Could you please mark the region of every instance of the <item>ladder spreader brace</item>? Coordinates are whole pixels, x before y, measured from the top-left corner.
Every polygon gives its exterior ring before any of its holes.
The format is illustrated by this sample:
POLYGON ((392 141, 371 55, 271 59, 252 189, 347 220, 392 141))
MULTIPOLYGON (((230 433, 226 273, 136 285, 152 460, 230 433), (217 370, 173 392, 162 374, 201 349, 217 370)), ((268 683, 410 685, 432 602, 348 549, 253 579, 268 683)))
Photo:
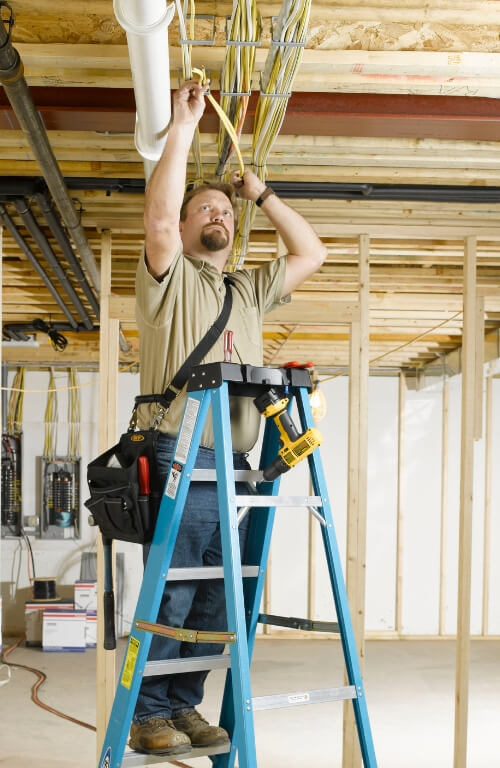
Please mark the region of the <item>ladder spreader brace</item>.
POLYGON ((240 768, 257 768, 253 716, 253 711, 333 701, 352 700, 364 768, 377 768, 362 679, 325 479, 318 448, 307 457, 314 496, 278 497, 280 478, 264 481, 261 472, 276 458, 280 446, 278 429, 271 419, 266 420, 259 472, 233 469, 229 396, 257 397, 270 387, 289 398, 295 397, 302 429, 308 429, 313 423, 308 394, 312 386, 307 370, 260 367, 230 363, 212 363, 194 368, 188 384, 188 394, 151 546, 98 768, 116 768, 166 763, 170 758, 124 750, 143 676, 228 668, 219 724, 228 731, 232 743, 208 748, 194 748, 174 758, 209 755, 215 768, 234 768, 237 754, 240 768), (305 507, 319 520, 335 607, 337 622, 325 622, 259 613, 275 512, 278 506, 305 507), (250 666, 258 622, 311 631, 340 633, 348 682, 347 686, 252 698, 250 680, 250 666), (217 480, 223 567, 169 569, 190 482, 217 480), (228 632, 210 632, 187 628, 167 627, 156 623, 165 581, 183 579, 224 578, 228 632), (229 652, 221 655, 147 662, 153 632, 187 642, 212 642, 229 644, 229 652), (210 405, 212 406, 216 471, 193 468, 210 405), (252 509, 243 567, 241 561, 238 532, 239 516, 252 509), (236 494, 235 480, 254 482, 256 493, 242 496, 236 494))

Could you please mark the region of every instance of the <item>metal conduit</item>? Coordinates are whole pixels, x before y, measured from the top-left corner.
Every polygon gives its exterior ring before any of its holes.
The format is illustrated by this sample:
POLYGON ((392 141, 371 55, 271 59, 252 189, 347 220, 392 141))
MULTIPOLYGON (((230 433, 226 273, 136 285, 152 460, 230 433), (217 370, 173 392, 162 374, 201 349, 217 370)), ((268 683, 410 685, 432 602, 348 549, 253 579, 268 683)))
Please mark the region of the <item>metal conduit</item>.
MULTIPOLYGON (((23 323, 8 323, 3 326, 3 330, 9 333, 20 333, 25 334, 40 331, 40 329, 35 322, 27 322, 23 323)), ((76 329, 68 323, 56 322, 50 324, 50 330, 65 332, 66 331, 70 332, 75 330, 78 331, 87 331, 88 329, 81 324, 77 325, 76 329)), ((98 332, 99 328, 96 326, 89 330, 98 332)))
POLYGON ((88 313, 74 289, 65 272, 59 263, 47 239, 35 219, 25 199, 21 198, 14 201, 16 209, 28 230, 72 302, 81 318, 86 328, 91 329, 93 324, 88 313))
POLYGON ((24 253, 49 290, 55 300, 67 318, 73 330, 77 329, 78 325, 44 269, 39 263, 34 253, 33 253, 13 222, 3 205, 0 205, 0 220, 10 233, 14 240, 24 253))
POLYGON ((60 247, 62 252, 73 271, 82 291, 88 300, 97 319, 99 319, 100 310, 98 302, 94 293, 91 288, 79 263, 75 257, 69 240, 52 208, 50 203, 45 194, 41 193, 36 193, 35 199, 60 247))
POLYGON ((43 174, 66 227, 70 233, 80 254, 83 263, 96 290, 100 289, 100 278, 95 259, 59 168, 40 117, 35 107, 24 76, 24 68, 18 52, 11 44, 11 30, 13 23, 12 9, 6 1, 0 0, 0 15, 3 8, 7 8, 10 14, 9 18, 0 20, 0 79, 18 121, 42 170, 43 174))

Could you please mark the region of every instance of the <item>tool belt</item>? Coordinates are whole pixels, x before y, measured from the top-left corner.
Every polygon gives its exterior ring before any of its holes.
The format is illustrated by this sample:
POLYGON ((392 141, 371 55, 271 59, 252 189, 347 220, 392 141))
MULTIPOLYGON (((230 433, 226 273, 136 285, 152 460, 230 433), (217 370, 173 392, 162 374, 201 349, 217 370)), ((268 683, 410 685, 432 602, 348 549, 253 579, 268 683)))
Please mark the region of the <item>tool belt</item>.
POLYGON ((90 510, 89 524, 98 526, 104 538, 122 540, 141 544, 150 542, 153 537, 159 507, 163 491, 163 483, 157 461, 156 450, 160 424, 173 401, 184 387, 193 366, 199 365, 224 330, 232 308, 231 278, 225 277, 226 294, 220 315, 188 357, 174 377, 164 393, 136 396, 128 431, 120 437, 118 443, 89 463, 86 474, 91 497, 84 504, 90 510), (149 429, 136 430, 138 405, 157 402, 158 408, 149 429))

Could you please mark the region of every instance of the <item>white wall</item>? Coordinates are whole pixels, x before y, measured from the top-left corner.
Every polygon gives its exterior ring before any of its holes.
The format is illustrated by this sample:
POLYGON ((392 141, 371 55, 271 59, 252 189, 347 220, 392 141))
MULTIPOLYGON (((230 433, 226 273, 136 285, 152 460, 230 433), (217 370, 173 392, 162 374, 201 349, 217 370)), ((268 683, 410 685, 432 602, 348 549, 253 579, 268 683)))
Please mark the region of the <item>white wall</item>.
MULTIPOLYGON (((72 596, 72 584, 79 578, 82 552, 96 552, 96 530, 88 525, 88 511, 82 504, 88 497, 86 478, 86 464, 98 454, 98 373, 81 372, 79 376, 81 388, 81 439, 82 455, 81 478, 81 535, 80 539, 46 540, 30 537, 33 550, 37 577, 55 578, 57 586, 57 595, 72 596)), ((36 458, 44 453, 44 422, 49 372, 26 371, 23 424, 23 460, 22 493, 23 515, 40 515, 40 505, 37 489, 36 458)), ((0 547, 4 631, 19 632, 24 629, 24 602, 30 598, 26 544, 20 539, 3 539, 0 547)), ((68 433, 67 372, 55 370, 55 384, 58 389, 58 409, 59 423, 57 441, 57 455, 67 455, 68 433)), ((118 413, 120 433, 126 430, 134 395, 139 389, 139 376, 132 374, 119 375, 119 394, 118 413)), ((140 567, 140 548, 121 542, 117 544, 117 551, 127 551, 127 565, 133 563, 133 571, 140 567)), ((133 613, 135 579, 129 584, 129 571, 125 568, 125 590, 132 595, 126 600, 125 611, 128 620, 133 613)), ((11 386, 14 373, 9 373, 9 382, 11 386)))
MULTIPOLYGON (((421 391, 407 391, 404 419, 403 507, 402 511, 403 555, 402 630, 404 634, 438 635, 439 626, 442 422, 442 381, 438 380, 421 391)), ((368 631, 381 632, 395 629, 395 597, 397 494, 398 378, 371 377, 369 385, 369 417, 366 601, 366 625, 368 631)), ((300 510, 278 510, 272 549, 272 613, 306 617, 307 595, 307 513, 300 510)), ((322 384, 328 403, 327 415, 319 425, 324 439, 321 451, 340 551, 345 556, 347 488, 347 433, 348 381, 345 376, 322 384)), ((457 609, 461 394, 461 376, 450 379, 447 518, 445 592, 445 633, 455 634, 457 609)), ((471 630, 477 634, 481 633, 484 503, 484 438, 475 444, 475 464, 473 556, 471 630)), ((498 634, 500 626, 500 564, 495 555, 495 546, 500 530, 500 478, 493 472, 490 583, 489 634, 498 634)), ((335 618, 319 527, 315 524, 316 555, 315 618, 328 621, 335 618)), ((500 380, 493 380, 493 468, 500 461, 500 380)), ((283 476, 282 491, 289 495, 307 492, 307 471, 301 466, 283 476)))
MULTIPOLYGON (((403 520, 403 631, 408 634, 434 634, 438 632, 440 524, 442 382, 438 381, 423 391, 407 391, 404 427, 403 520)), ((394 629, 395 607, 398 379, 371 377, 369 389, 369 425, 367 569, 366 612, 368 630, 381 631, 394 629)), ((308 513, 302 509, 290 510, 278 510, 272 548, 272 612, 283 615, 307 616, 307 559, 308 513)), ((340 377, 323 384, 328 406, 327 415, 320 425, 324 440, 321 450, 340 550, 344 558, 346 525, 348 378, 340 377)), ((460 434, 460 376, 450 380, 449 484, 446 589, 446 633, 455 632, 457 598, 460 434)), ((25 381, 24 424, 23 511, 36 510, 35 477, 35 457, 43 454, 45 406, 49 372, 27 372, 25 381)), ((82 535, 80 540, 48 541, 32 539, 37 575, 56 579, 59 591, 68 591, 79 576, 81 552, 95 550, 95 531, 88 527, 85 507, 82 513, 82 535)), ((23 629, 24 600, 29 598, 25 545, 16 540, 3 540, 1 568, 4 630, 15 632, 23 629)), ((481 632, 484 469, 483 441, 476 443, 476 473, 474 509, 472 630, 481 632)), ((97 454, 98 374, 81 372, 83 481, 82 502, 87 496, 85 484, 85 463, 97 454)), ((118 551, 125 551, 125 630, 130 624, 142 575, 140 547, 119 542, 118 551)), ((330 620, 335 616, 318 523, 315 527, 316 551, 315 619, 330 620)), ((127 373, 119 375, 119 434, 126 429, 134 395, 138 390, 138 375, 127 373)), ((490 633, 500 633, 500 564, 493 546, 490 573, 490 633)), ((288 495, 308 493, 308 475, 305 463, 283 476, 282 491, 288 495)), ((493 467, 498 465, 500 454, 500 380, 493 380, 493 467)), ((500 540, 500 477, 493 473, 491 541, 500 540)), ((66 454, 67 434, 67 394, 59 394, 59 451, 66 454)), ((57 386, 66 387, 66 373, 56 372, 57 386)), ((252 466, 258 464, 258 445, 251 454, 252 466)))

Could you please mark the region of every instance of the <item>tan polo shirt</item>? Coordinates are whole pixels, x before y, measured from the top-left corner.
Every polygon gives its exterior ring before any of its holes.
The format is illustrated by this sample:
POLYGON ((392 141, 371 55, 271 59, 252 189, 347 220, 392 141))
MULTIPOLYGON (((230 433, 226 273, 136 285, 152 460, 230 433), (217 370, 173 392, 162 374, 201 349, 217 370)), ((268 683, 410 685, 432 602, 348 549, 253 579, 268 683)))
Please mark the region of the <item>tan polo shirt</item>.
MULTIPOLYGON (((179 250, 166 276, 159 282, 148 271, 143 256, 139 261, 136 279, 136 314, 140 337, 140 352, 141 364, 140 385, 142 394, 162 393, 166 388, 192 350, 205 334, 221 312, 225 294, 223 278, 213 264, 182 254, 179 250)), ((232 310, 226 328, 234 332, 232 362, 262 365, 262 317, 282 301, 289 301, 289 297, 281 300, 286 264, 284 256, 255 269, 242 269, 230 275, 234 282, 232 310)), ((261 417, 250 397, 230 397, 233 450, 246 451, 251 449, 257 440, 261 417)), ((173 402, 160 427, 166 433, 176 436, 183 413, 186 395, 184 390, 173 402)), ((202 361, 208 363, 224 360, 223 333, 202 361)), ((156 410, 156 404, 139 407, 139 426, 147 429, 156 410)), ((213 448, 213 429, 210 415, 203 431, 201 445, 213 448)))

